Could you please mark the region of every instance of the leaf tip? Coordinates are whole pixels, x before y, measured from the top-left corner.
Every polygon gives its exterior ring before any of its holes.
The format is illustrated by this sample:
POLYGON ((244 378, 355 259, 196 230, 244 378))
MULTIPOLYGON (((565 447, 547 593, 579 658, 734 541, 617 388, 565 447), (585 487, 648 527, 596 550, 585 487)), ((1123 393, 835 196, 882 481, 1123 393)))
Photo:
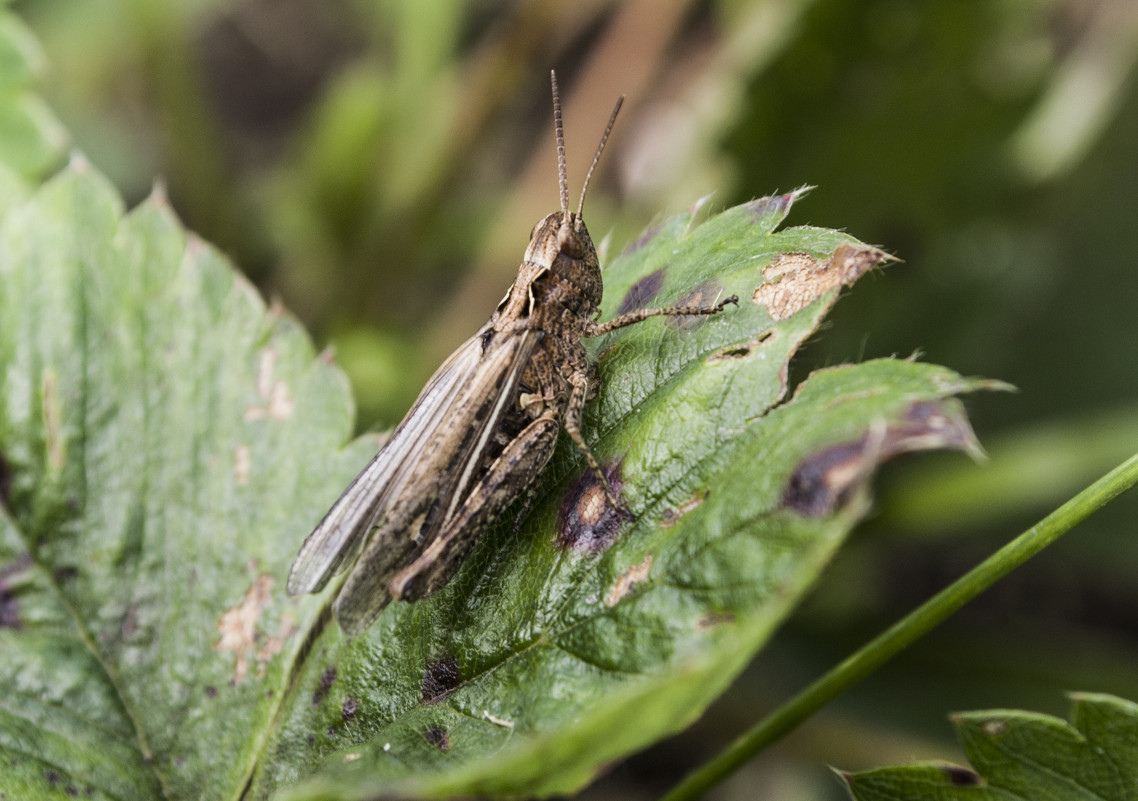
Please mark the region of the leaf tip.
POLYGON ((945 448, 968 451, 978 446, 971 428, 963 414, 942 401, 919 401, 911 404, 898 420, 889 424, 879 420, 857 439, 833 444, 806 456, 794 470, 783 491, 781 505, 807 517, 820 517, 828 515, 845 505, 857 489, 866 483, 877 466, 895 456, 912 451, 945 448))
POLYGON ((789 318, 832 290, 851 285, 871 269, 891 259, 884 251, 866 245, 846 243, 837 247, 829 259, 820 260, 808 253, 798 252, 782 253, 762 270, 763 283, 752 292, 752 300, 756 305, 765 306, 773 321, 781 321, 789 318))

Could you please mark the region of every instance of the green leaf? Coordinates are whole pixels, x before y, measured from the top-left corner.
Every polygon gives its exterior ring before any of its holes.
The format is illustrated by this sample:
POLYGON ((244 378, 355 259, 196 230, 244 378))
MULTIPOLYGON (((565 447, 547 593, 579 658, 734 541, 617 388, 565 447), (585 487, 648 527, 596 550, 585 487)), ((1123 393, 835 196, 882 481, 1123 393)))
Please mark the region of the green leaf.
POLYGON ((953 715, 958 735, 975 770, 945 763, 893 767, 841 775, 854 798, 863 801, 915 800, 924 799, 981 801, 985 799, 1040 801, 1083 799, 1098 801, 1132 801, 1138 797, 1138 704, 1105 694, 1075 693, 1069 723, 1051 716, 1015 710, 994 710, 953 715))
POLYGON ((315 355, 305 334, 279 310, 267 309, 257 294, 215 251, 186 234, 158 195, 125 217, 117 194, 80 160, 3 218, 0 231, 0 419, 0 638, 0 787, 25 799, 75 792, 116 799, 234 798, 260 756, 263 742, 286 694, 288 675, 302 641, 282 585, 302 520, 312 519, 329 488, 347 480, 370 448, 367 442, 339 451, 353 424, 348 390, 340 372, 315 355))
POLYGON ((612 263, 605 273, 610 312, 739 294, 741 306, 709 320, 653 320, 596 343, 603 390, 590 407, 586 436, 635 517, 624 522, 609 508, 572 445, 563 441, 529 515, 517 530, 509 519, 487 532, 452 583, 424 603, 392 605, 367 635, 348 643, 334 626, 318 632, 292 698, 253 786, 257 798, 315 772, 316 776, 287 797, 367 797, 378 793, 511 795, 573 792, 613 760, 685 726, 732 680, 811 585, 866 506, 865 484, 877 462, 909 449, 972 446, 971 433, 954 395, 980 386, 941 368, 890 359, 818 372, 785 401, 787 362, 820 322, 839 291, 819 278, 847 268, 850 281, 882 256, 838 232, 807 228, 774 232, 797 193, 739 206, 698 225, 692 212, 665 221, 612 263), (774 321, 768 307, 752 302, 757 292, 785 314, 799 301, 799 312, 774 321))
POLYGON ((835 300, 838 285, 819 292, 818 275, 852 264, 851 279, 881 256, 839 233, 805 228, 772 233, 796 196, 759 200, 696 225, 690 213, 667 221, 614 263, 606 276, 613 310, 737 292, 742 305, 708 321, 652 320, 596 345, 605 390, 591 405, 586 433, 636 518, 626 522, 606 508, 572 446, 562 443, 532 511, 517 532, 508 520, 487 533, 455 581, 425 603, 393 605, 367 635, 349 643, 320 616, 329 598, 286 599, 282 579, 303 535, 376 447, 369 437, 341 450, 352 424, 345 381, 285 314, 268 308, 222 257, 184 232, 158 195, 128 215, 105 181, 80 160, 6 215, 0 227, 0 643, 0 675, 9 691, 0 703, 0 780, 33 799, 73 791, 114 798, 232 798, 253 776, 255 798, 309 777, 308 792, 553 793, 579 788, 606 763, 684 726, 726 686, 800 597, 865 508, 864 485, 877 461, 913 447, 969 447, 971 435, 953 394, 978 386, 940 368, 891 359, 816 373, 786 402, 786 362, 835 300), (770 261, 803 269, 781 275, 779 290, 808 304, 779 322, 750 299, 770 261))
POLYGON ((6 9, 0 9, 0 214, 4 211, 16 185, 15 177, 30 178, 41 176, 58 163, 67 142, 67 134, 39 97, 28 90, 28 86, 41 69, 44 60, 38 43, 17 16, 6 9))

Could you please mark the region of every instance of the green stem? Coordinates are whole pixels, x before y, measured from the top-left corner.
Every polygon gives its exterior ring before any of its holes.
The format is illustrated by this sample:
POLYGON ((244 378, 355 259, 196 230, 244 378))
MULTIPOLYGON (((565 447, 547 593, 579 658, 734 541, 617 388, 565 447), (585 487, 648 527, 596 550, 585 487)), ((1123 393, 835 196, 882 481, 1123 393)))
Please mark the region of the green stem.
POLYGON ((942 622, 968 602, 1063 535, 1094 512, 1138 483, 1138 455, 1135 455, 1070 500, 852 655, 737 739, 721 753, 690 774, 660 801, 689 801, 700 797, 771 743, 789 732, 832 700, 869 675, 898 653, 942 622))

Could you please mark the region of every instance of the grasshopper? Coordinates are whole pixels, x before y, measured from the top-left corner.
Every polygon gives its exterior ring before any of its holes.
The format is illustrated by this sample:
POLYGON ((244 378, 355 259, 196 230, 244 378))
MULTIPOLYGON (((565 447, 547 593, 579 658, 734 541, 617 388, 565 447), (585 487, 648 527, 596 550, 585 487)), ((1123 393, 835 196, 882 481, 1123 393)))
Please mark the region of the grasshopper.
POLYGON ((518 275, 486 325, 460 347, 437 370, 392 435, 304 541, 290 569, 286 590, 291 595, 319 592, 335 574, 352 567, 332 607, 339 625, 349 637, 364 632, 392 599, 412 601, 431 595, 448 581, 481 532, 535 484, 552 455, 561 427, 569 435, 615 508, 622 508, 581 432, 582 410, 595 388, 582 338, 596 337, 658 315, 714 315, 738 300, 734 295, 713 306, 685 306, 635 310, 600 324, 596 320, 602 295, 602 277, 596 251, 581 216, 586 192, 623 100, 617 100, 586 176, 577 211, 570 214, 561 108, 555 72, 551 74, 559 174, 560 208, 534 226, 518 275))

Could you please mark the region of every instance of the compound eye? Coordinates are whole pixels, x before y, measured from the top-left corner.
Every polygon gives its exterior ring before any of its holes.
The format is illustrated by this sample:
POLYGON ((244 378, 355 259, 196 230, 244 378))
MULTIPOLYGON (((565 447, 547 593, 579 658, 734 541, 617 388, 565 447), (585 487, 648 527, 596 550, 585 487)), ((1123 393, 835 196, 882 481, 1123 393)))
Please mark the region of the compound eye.
POLYGON ((559 249, 571 258, 576 259, 582 258, 585 254, 585 248, 581 237, 573 228, 571 224, 563 224, 559 227, 558 234, 558 241, 559 249))

